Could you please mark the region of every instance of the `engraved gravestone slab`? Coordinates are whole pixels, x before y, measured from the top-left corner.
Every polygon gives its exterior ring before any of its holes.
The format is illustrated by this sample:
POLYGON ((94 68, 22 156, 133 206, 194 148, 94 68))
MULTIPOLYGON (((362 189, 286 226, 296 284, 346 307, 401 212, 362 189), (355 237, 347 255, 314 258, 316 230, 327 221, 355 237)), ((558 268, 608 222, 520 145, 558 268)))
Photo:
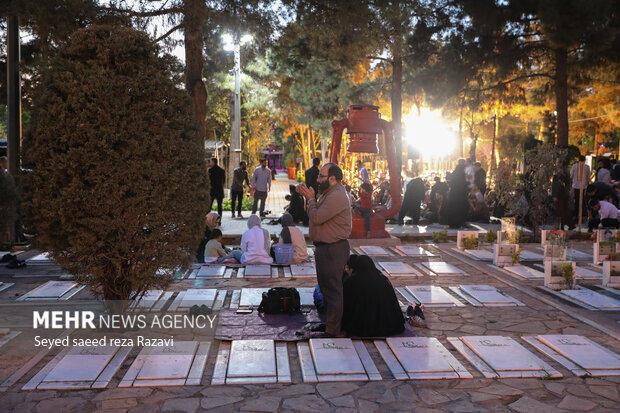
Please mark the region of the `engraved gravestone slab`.
POLYGON ((150 308, 154 306, 157 301, 163 293, 163 290, 147 290, 144 294, 140 300, 136 303, 136 307, 141 308, 150 308))
POLYGON ((391 255, 389 251, 382 247, 376 246, 361 246, 359 247, 362 252, 367 255, 391 255))
POLYGON ((268 288, 242 288, 241 293, 239 304, 240 307, 259 306, 262 300, 262 294, 268 290, 268 288))
POLYGON ((530 261, 542 261, 544 258, 544 256, 540 254, 530 251, 526 250, 522 250, 520 254, 520 259, 530 261))
POLYGON ((444 304, 449 305, 453 305, 454 303, 450 296, 443 288, 436 286, 407 286, 406 288, 417 300, 423 304, 428 305, 444 304))
POLYGON ((473 297, 478 301, 484 304, 499 304, 514 303, 513 299, 502 294, 494 287, 487 285, 461 285, 460 288, 467 293, 473 297))
POLYGON ((570 256, 572 259, 585 260, 592 260, 593 258, 592 254, 585 253, 581 251, 574 249, 570 249, 569 252, 570 256))
POLYGON ((42 382, 66 382, 95 381, 117 352, 118 347, 114 346, 77 346, 72 348, 46 376, 42 382))
POLYGON ((168 379, 183 379, 187 377, 189 373, 199 342, 180 341, 171 346, 159 347, 153 347, 146 358, 137 378, 139 380, 168 379))
POLYGON ((600 272, 593 271, 582 267, 576 266, 575 269, 575 274, 576 278, 594 279, 598 279, 602 278, 602 273, 600 272))
POLYGON ((196 305, 200 306, 205 305, 208 307, 212 307, 217 293, 217 289, 188 289, 185 293, 181 302, 179 306, 181 308, 188 308, 196 305))
POLYGON ((316 267, 314 263, 304 263, 302 264, 292 264, 290 267, 292 277, 307 276, 316 276, 316 267))
POLYGON ((246 265, 244 275, 247 277, 253 277, 251 276, 260 277, 271 277, 271 266, 269 265, 264 265, 260 264, 262 265, 246 265))
POLYGON ((416 275, 420 275, 414 268, 407 264, 402 262, 379 262, 379 264, 388 274, 393 275, 401 275, 405 274, 416 275))
POLYGON ((485 250, 465 250, 466 253, 481 261, 490 261, 493 259, 494 255, 491 251, 485 250))
POLYGON ((396 338, 391 337, 386 339, 388 345, 403 367, 409 373, 432 372, 450 372, 454 370, 443 355, 442 350, 446 351, 436 338, 424 337, 418 337, 396 338))
POLYGON ((602 347, 585 337, 576 335, 537 335, 539 340, 565 357, 571 360, 583 368, 590 370, 615 370, 620 369, 620 356, 602 347))
POLYGON ((395 247, 397 250, 404 254, 408 256, 419 256, 434 257, 435 255, 433 253, 422 248, 417 246, 412 246, 400 245, 395 247))
POLYGON ((616 240, 616 236, 617 230, 613 229, 598 229, 596 234, 597 238, 596 237, 596 242, 600 243, 601 242, 615 242, 616 240))
POLYGON ((309 344, 316 371, 318 375, 364 374, 365 370, 351 339, 342 338, 336 339, 310 339, 309 344))
POLYGON ((61 297, 65 294, 70 290, 76 286, 76 283, 69 281, 50 281, 45 283, 42 287, 35 291, 28 293, 28 298, 45 298, 56 299, 61 297))
POLYGON ((226 268, 222 265, 205 265, 200 268, 196 276, 199 277, 222 277, 224 274, 226 268))
POLYGON ((573 298, 577 300, 597 308, 606 309, 620 309, 620 300, 614 298, 588 289, 580 289, 576 290, 562 290, 561 292, 562 294, 573 298))
POLYGON ((276 376, 276 365, 275 344, 273 340, 233 340, 231 348, 227 374, 227 378, 244 377, 265 377, 276 376))
POLYGON ((518 265, 516 266, 507 266, 503 268, 510 272, 518 275, 524 278, 533 279, 544 279, 544 273, 529 267, 525 266, 518 265))
POLYGON ((440 275, 447 274, 457 274, 462 275, 466 274, 466 273, 454 265, 443 262, 424 262, 421 264, 436 274, 440 275))
POLYGON ((518 371, 541 370, 541 361, 534 355, 510 337, 494 336, 466 336, 461 339, 468 347, 496 371, 518 371))

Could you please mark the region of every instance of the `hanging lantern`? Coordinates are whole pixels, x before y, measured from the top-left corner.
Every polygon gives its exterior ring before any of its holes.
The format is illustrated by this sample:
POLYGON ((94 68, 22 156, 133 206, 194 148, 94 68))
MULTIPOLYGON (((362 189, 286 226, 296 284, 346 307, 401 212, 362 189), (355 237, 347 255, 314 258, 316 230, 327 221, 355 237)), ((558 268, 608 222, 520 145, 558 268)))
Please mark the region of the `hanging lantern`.
POLYGON ((349 143, 347 147, 347 152, 358 153, 378 153, 377 134, 382 133, 381 117, 377 106, 365 105, 349 105, 348 116, 347 134, 349 137, 349 143))

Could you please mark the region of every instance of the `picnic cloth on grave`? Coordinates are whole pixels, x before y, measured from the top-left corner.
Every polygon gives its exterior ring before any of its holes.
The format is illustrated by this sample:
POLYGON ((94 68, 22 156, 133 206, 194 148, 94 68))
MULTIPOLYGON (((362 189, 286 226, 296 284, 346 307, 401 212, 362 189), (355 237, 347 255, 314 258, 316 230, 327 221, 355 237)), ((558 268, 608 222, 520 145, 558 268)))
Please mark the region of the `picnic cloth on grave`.
MULTIPOLYGON (((301 341, 321 335, 322 333, 309 331, 313 327, 324 322, 318 312, 314 308, 308 313, 290 315, 286 314, 267 314, 259 313, 256 309, 250 314, 236 314, 237 309, 222 309, 219 314, 215 335, 215 339, 226 341, 235 340, 249 340, 270 339, 278 341, 301 341), (302 331, 302 335, 295 334, 302 331)), ((417 336, 413 328, 406 324, 404 332, 392 337, 413 337, 417 336)), ((370 339, 382 339, 386 337, 363 337, 370 339)))

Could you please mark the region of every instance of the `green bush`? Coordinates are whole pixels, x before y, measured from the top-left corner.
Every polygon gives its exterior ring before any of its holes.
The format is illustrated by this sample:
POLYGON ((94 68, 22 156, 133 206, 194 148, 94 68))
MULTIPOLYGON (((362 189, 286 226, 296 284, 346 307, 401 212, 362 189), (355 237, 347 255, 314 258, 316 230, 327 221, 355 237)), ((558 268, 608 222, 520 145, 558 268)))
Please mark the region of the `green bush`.
POLYGON ((497 239, 497 235, 496 231, 490 229, 486 231, 485 237, 485 241, 488 243, 494 243, 497 239))
POLYGON ((201 140, 198 136, 190 97, 179 85, 183 83, 176 60, 169 56, 161 56, 159 49, 146 34, 127 27, 113 26, 91 26, 74 33, 52 60, 35 95, 32 128, 34 143, 32 158, 34 164, 31 200, 31 207, 39 248, 51 252, 54 260, 72 272, 78 282, 85 284, 97 295, 109 300, 124 300, 140 297, 146 290, 166 288, 176 269, 186 267, 191 261, 204 229, 204 212, 208 209, 209 187, 201 140))
MULTIPOLYGON (((244 196, 242 204, 242 211, 251 211, 253 203, 253 197, 248 196, 244 196)), ((223 211, 231 211, 231 207, 232 201, 229 199, 223 201, 223 205, 222 207, 223 211)), ((214 202, 213 207, 217 206, 214 202)))
POLYGON ((433 242, 438 243, 443 243, 447 242, 448 238, 447 237, 447 230, 444 229, 444 230, 433 232, 432 235, 433 242))

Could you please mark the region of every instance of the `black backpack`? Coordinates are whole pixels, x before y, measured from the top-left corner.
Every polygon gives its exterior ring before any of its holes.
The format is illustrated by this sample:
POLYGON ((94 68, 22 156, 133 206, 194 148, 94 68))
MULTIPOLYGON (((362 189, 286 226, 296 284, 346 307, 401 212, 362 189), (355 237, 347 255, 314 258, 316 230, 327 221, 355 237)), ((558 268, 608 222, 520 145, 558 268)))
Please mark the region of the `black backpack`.
POLYGON ((300 312, 300 299, 299 292, 294 288, 276 287, 270 289, 262 294, 262 298, 261 303, 258 309, 259 312, 269 314, 279 314, 284 313, 291 314, 300 312))

